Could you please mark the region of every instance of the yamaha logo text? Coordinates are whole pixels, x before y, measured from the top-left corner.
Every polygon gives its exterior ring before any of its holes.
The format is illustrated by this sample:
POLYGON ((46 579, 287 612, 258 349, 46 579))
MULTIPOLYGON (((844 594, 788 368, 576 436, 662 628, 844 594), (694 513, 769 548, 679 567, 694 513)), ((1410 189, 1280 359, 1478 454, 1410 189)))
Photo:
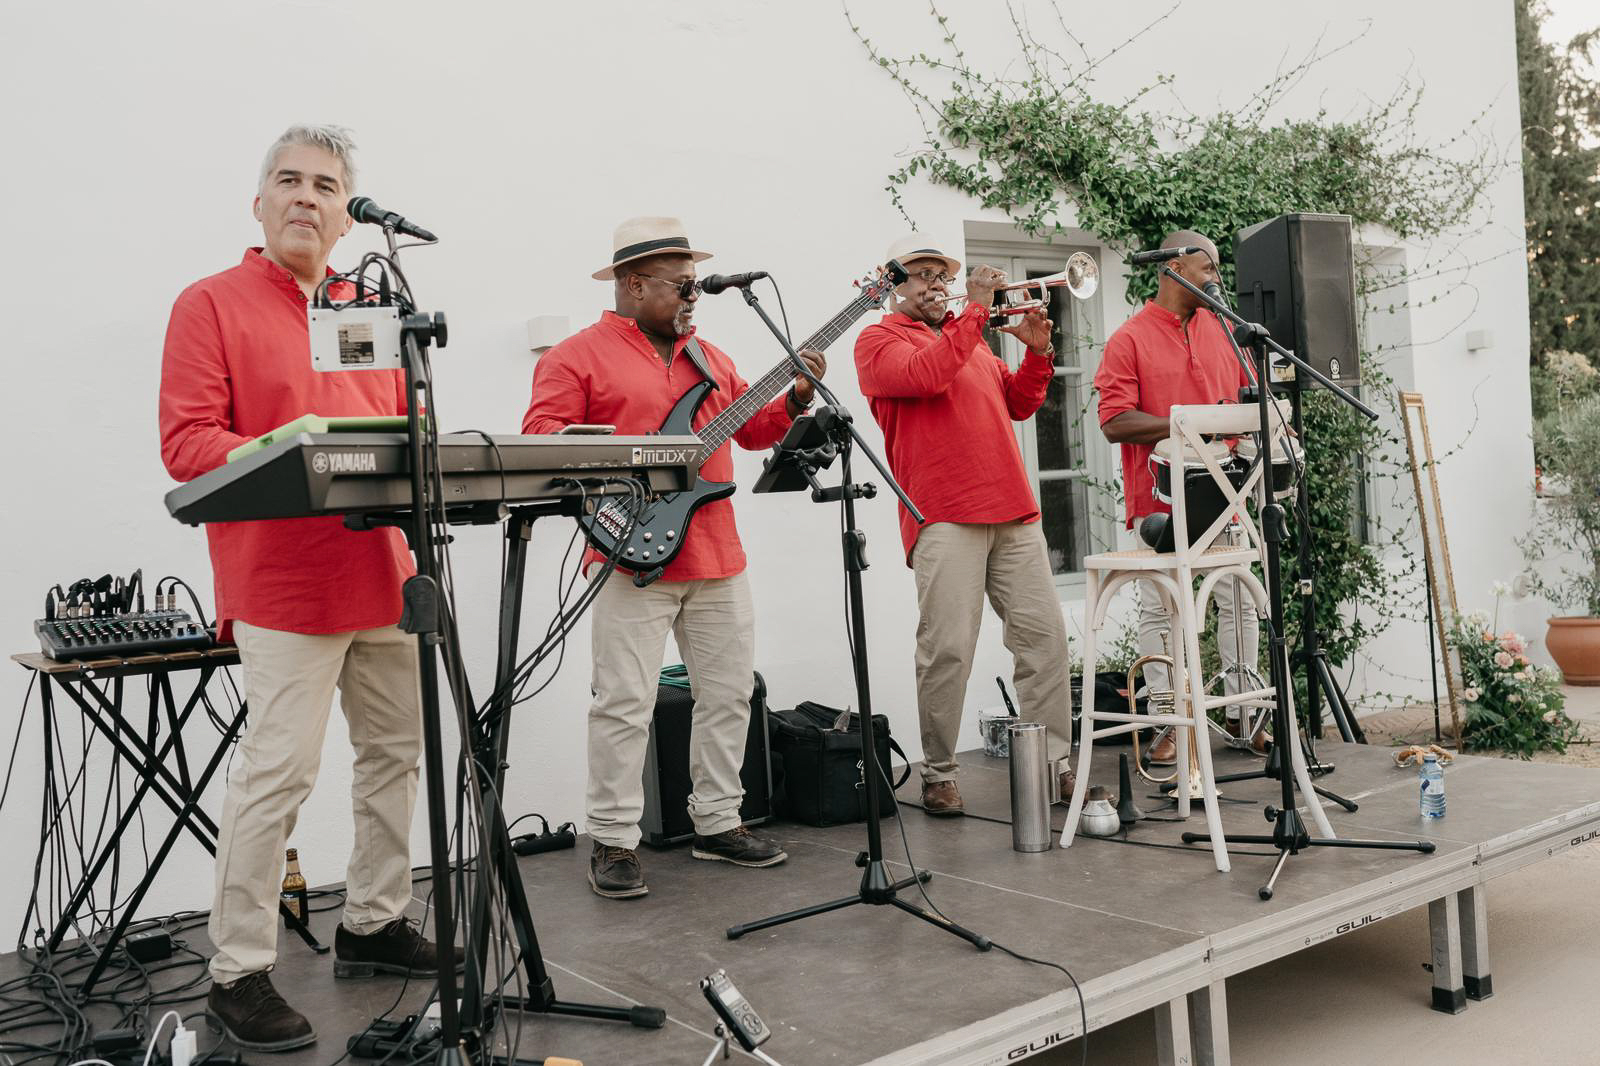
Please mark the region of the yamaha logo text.
POLYGON ((375 452, 357 452, 337 453, 315 452, 312 457, 311 463, 313 471, 318 474, 335 473, 375 473, 377 469, 377 457, 375 452))

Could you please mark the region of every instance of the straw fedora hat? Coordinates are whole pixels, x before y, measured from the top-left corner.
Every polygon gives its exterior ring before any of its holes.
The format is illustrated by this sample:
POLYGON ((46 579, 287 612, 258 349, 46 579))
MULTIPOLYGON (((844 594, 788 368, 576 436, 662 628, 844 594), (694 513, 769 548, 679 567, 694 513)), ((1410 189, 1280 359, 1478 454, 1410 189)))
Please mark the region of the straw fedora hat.
POLYGON ((961 265, 959 260, 944 253, 935 242, 920 234, 912 233, 898 239, 890 245, 885 257, 885 262, 891 259, 899 261, 903 265, 916 259, 933 258, 941 260, 944 264, 946 272, 953 278, 959 278, 961 265))
POLYGON ((689 255, 696 263, 711 257, 711 253, 692 249, 683 224, 678 218, 649 216, 632 218, 620 223, 613 234, 613 262, 591 275, 596 280, 612 280, 615 276, 615 268, 625 263, 655 255, 673 253, 689 255))

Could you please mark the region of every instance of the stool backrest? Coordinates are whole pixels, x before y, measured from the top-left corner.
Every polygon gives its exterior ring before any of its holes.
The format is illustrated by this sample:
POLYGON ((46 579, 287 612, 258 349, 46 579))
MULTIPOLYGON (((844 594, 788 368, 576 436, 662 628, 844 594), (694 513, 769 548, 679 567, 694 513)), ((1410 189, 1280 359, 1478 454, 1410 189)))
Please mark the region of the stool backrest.
MULTIPOLYGON (((1197 537, 1189 536, 1189 506, 1187 478, 1180 466, 1171 472, 1174 547, 1180 564, 1185 564, 1211 547, 1236 516, 1248 544, 1261 551, 1262 540, 1258 529, 1245 503, 1261 489, 1267 468, 1259 463, 1244 472, 1230 465, 1226 470, 1202 436, 1240 437, 1260 430, 1260 411, 1254 404, 1174 405, 1169 414, 1170 435, 1178 453, 1186 452, 1198 458, 1224 501, 1221 511, 1197 537)), ((1284 402, 1275 399, 1269 409, 1273 452, 1279 455, 1289 416, 1284 402)))

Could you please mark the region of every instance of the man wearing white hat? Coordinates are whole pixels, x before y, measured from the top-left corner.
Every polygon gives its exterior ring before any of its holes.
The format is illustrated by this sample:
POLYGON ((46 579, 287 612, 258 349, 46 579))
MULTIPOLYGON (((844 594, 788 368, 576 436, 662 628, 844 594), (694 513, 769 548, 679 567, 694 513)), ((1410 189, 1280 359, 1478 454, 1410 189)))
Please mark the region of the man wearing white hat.
MULTIPOLYGON (((608 898, 634 898, 648 892, 637 855, 644 798, 642 772, 667 632, 671 629, 688 670, 694 698, 689 809, 695 828, 692 856, 750 867, 775 866, 787 857, 780 847, 741 826, 739 814, 743 793, 740 777, 754 677, 753 608, 731 501, 723 498, 700 507, 679 552, 657 580, 641 589, 621 574, 606 583, 592 605, 593 702, 589 711, 587 829, 593 842, 588 877, 594 892, 608 898)), ((695 417, 696 429, 734 403, 748 388, 725 352, 694 336, 692 318, 700 292, 694 266, 710 254, 693 248, 679 219, 647 216, 626 221, 615 230, 612 261, 592 276, 615 283, 615 311, 548 351, 537 363, 523 433, 553 433, 570 424, 607 424, 628 435, 654 432, 686 390, 709 378, 714 385, 695 417)), ((759 409, 733 437, 741 446, 755 451, 775 444, 812 400, 813 385, 799 376, 789 390, 759 409)), ((704 461, 700 475, 710 481, 733 481, 731 452, 726 444, 704 461)), ((819 378, 826 368, 821 353, 802 350, 801 357, 819 378)), ((592 550, 585 556, 585 569, 602 557, 592 550)))
MULTIPOLYGON (((908 563, 915 572, 920 618, 917 634, 916 675, 923 749, 922 804, 930 814, 962 814, 955 749, 985 595, 1004 623, 1004 642, 1012 654, 1022 717, 1047 726, 1048 757, 1063 767, 1070 752, 1071 692, 1066 632, 1039 522, 1040 512, 1011 424, 1029 417, 1041 406, 1055 369, 1051 322, 1040 310, 1027 313, 1017 325, 1000 327, 1027 346, 1019 369, 1010 370, 982 339, 996 290, 1006 282, 1002 271, 978 265, 966 281, 967 305, 958 316, 945 310, 944 300, 961 264, 922 235, 912 234, 891 244, 886 258, 899 260, 911 276, 892 297, 885 318, 861 331, 854 350, 860 386, 885 434, 890 467, 927 521, 920 528, 902 507, 901 528, 908 563)), ((1061 793, 1071 793, 1071 770, 1061 773, 1061 793)))

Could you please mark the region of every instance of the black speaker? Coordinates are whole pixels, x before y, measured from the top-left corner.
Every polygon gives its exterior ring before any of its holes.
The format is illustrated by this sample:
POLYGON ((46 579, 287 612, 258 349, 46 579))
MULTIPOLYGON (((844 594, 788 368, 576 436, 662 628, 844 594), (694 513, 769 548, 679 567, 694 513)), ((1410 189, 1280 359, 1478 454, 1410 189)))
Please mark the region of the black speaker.
MULTIPOLYGON (((650 729, 643 779, 645 800, 641 826, 643 842, 660 848, 691 839, 695 831, 686 806, 692 787, 690 772, 690 742, 694 703, 688 689, 663 683, 658 689, 658 697, 650 729)), ((767 706, 765 682, 758 672, 754 674, 751 707, 741 779, 745 795, 739 812, 745 825, 759 824, 771 818, 771 774, 767 724, 767 706)))
POLYGON ((1351 218, 1345 215, 1291 213, 1250 227, 1236 234, 1234 250, 1239 308, 1242 317, 1266 326, 1274 340, 1338 384, 1348 386, 1359 385, 1360 376, 1351 218))

